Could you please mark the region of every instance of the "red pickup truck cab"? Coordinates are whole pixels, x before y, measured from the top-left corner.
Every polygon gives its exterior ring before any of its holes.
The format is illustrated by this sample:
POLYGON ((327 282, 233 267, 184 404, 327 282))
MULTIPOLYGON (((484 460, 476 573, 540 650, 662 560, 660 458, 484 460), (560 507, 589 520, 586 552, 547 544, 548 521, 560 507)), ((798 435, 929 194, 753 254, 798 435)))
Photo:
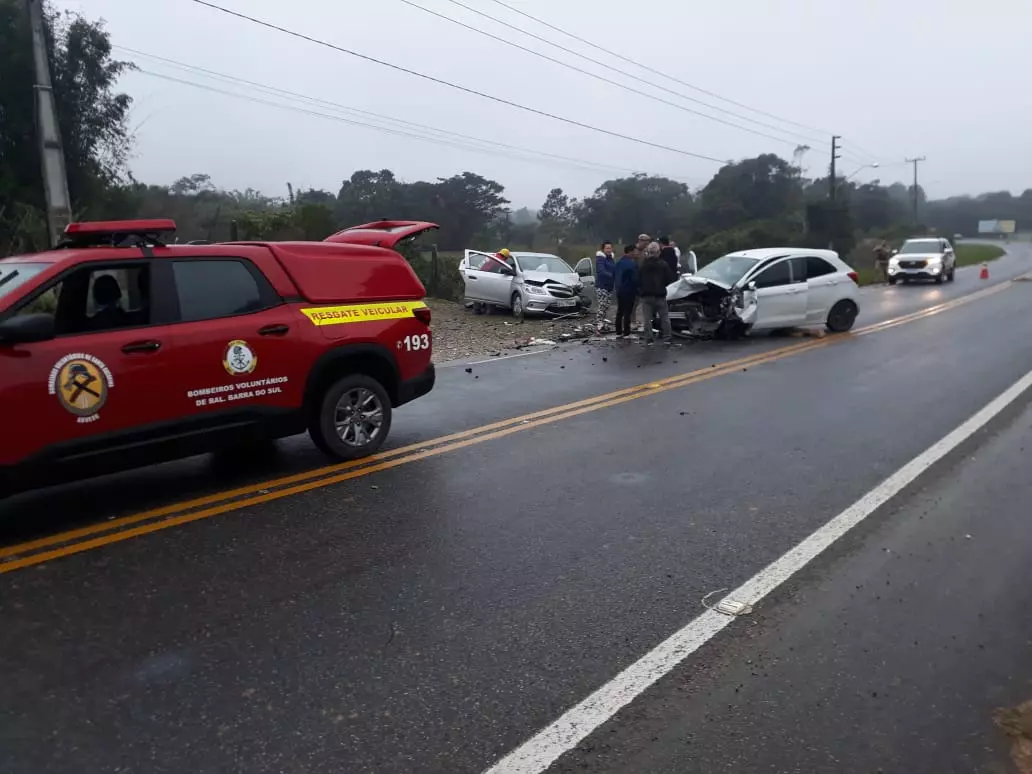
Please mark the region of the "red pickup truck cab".
POLYGON ((180 245, 168 244, 176 226, 169 220, 71 224, 60 247, 47 252, 0 259, 0 398, 6 409, 4 443, 0 445, 0 494, 216 450, 232 445, 308 432, 316 444, 333 459, 346 460, 375 453, 389 433, 393 409, 428 393, 435 383, 429 310, 424 301, 425 289, 407 262, 392 247, 437 225, 423 222, 381 221, 342 231, 323 242, 248 242, 180 245))

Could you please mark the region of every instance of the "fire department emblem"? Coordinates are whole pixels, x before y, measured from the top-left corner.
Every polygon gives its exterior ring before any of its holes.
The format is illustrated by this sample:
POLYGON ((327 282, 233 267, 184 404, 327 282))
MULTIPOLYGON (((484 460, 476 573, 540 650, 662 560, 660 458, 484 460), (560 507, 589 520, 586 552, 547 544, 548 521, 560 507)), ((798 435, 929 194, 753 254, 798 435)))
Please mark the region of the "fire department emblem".
POLYGON ((100 359, 85 353, 74 353, 61 358, 51 370, 48 385, 48 392, 56 397, 63 408, 76 417, 79 423, 89 423, 99 419, 99 412, 106 402, 114 381, 110 370, 100 359))
POLYGON ((242 375, 252 373, 256 368, 258 360, 256 355, 244 340, 233 340, 227 345, 224 356, 223 365, 229 375, 242 375))

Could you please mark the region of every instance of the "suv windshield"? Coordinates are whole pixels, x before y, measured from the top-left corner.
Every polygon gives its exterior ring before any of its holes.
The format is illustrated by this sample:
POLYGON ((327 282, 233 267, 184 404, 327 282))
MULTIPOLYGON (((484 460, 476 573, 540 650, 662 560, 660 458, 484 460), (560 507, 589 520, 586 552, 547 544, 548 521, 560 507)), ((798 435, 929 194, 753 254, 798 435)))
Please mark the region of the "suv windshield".
POLYGON ((45 269, 50 264, 44 263, 24 263, 0 262, 0 300, 10 293, 15 289, 45 269))
POLYGON ((932 240, 922 240, 920 241, 909 241, 904 243, 899 252, 901 254, 936 254, 941 252, 940 242, 932 240))
POLYGON ((555 273, 570 274, 575 273, 571 267, 562 259, 557 256, 549 255, 523 254, 514 254, 522 271, 531 271, 555 273))
POLYGON ((694 276, 719 282, 730 286, 738 282, 752 268, 756 265, 757 259, 743 256, 725 255, 701 268, 694 276))

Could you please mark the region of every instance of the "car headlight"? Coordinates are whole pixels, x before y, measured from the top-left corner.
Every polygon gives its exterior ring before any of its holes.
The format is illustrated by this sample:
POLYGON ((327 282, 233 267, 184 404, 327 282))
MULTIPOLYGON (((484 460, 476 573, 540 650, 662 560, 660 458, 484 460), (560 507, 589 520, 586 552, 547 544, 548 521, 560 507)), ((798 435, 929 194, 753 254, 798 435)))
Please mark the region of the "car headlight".
POLYGON ((525 288, 528 293, 532 295, 542 296, 549 295, 547 291, 543 288, 530 285, 525 286, 525 288))
POLYGON ((889 264, 887 264, 891 267, 898 267, 899 263, 899 258, 897 257, 893 257, 889 259, 889 264))

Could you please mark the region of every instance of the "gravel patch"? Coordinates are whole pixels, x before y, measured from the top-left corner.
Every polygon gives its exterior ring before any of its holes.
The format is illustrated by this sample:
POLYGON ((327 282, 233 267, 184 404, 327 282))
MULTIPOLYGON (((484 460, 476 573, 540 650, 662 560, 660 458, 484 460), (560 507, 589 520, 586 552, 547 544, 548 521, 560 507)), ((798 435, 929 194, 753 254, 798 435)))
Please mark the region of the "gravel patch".
POLYGON ((590 313, 566 320, 528 318, 521 322, 506 314, 499 312, 482 315, 476 315, 460 303, 428 298, 426 302, 433 312, 431 326, 434 338, 434 361, 440 363, 476 357, 508 354, 526 347, 528 341, 535 338, 555 342, 564 334, 574 335, 577 329, 594 322, 594 315, 590 313))

